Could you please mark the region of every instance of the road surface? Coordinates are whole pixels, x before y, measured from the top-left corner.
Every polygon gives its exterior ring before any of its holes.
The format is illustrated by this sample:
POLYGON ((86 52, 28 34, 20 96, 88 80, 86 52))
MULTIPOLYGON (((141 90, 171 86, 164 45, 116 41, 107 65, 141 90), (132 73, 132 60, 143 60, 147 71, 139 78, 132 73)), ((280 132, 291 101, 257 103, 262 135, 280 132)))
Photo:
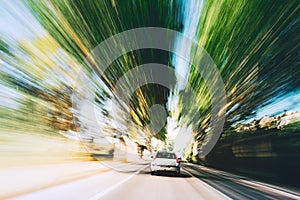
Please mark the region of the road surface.
POLYGON ((80 200, 84 199, 93 200, 101 199, 106 200, 141 200, 172 199, 187 200, 191 199, 195 200, 206 199, 300 199, 300 191, 285 188, 271 185, 222 171, 191 164, 182 164, 181 174, 177 175, 170 173, 164 173, 156 175, 150 175, 149 163, 144 162, 127 164, 116 164, 107 162, 102 164, 111 169, 95 175, 85 177, 66 183, 46 188, 19 196, 12 198, 21 200, 26 199, 30 200, 51 199, 55 200, 60 199, 65 199, 80 200))

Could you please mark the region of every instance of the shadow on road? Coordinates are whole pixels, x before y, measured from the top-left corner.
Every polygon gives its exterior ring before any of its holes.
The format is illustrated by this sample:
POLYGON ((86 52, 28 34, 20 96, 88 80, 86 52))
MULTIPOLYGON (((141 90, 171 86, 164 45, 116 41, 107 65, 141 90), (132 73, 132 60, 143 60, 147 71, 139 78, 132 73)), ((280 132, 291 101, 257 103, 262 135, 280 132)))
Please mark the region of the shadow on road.
MULTIPOLYGON (((183 178, 191 178, 192 176, 188 174, 183 172, 179 174, 172 172, 156 172, 156 173, 151 175, 156 176, 163 176, 168 177, 183 178)), ((150 171, 149 174, 151 174, 150 171)))

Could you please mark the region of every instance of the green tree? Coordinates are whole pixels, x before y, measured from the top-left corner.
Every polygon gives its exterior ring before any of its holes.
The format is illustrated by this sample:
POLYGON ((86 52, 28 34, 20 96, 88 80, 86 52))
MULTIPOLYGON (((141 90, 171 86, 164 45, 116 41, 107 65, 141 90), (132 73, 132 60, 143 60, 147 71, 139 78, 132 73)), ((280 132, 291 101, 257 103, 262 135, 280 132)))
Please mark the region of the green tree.
MULTIPOLYGON (((180 4, 176 1, 162 1, 156 0, 152 1, 134 0, 127 1, 119 0, 112 1, 108 0, 91 2, 82 0, 68 1, 52 0, 50 1, 28 1, 27 4, 42 25, 60 45, 80 62, 83 61, 90 51, 101 42, 110 37, 123 31, 135 28, 144 27, 160 27, 178 30, 182 29, 182 14, 180 10, 180 4)), ((109 67, 104 76, 99 75, 97 65, 84 66, 87 72, 97 74, 112 92, 116 81, 130 69, 141 64, 155 62, 169 65, 171 58, 169 53, 157 50, 146 49, 142 50, 134 51, 122 56, 109 67)), ((148 111, 152 104, 157 104, 166 105, 169 93, 169 89, 158 85, 147 85, 137 90, 131 99, 129 107, 132 120, 137 124, 141 126, 148 124, 150 119, 148 111)), ((158 134, 162 140, 164 132, 158 134)), ((170 82, 170 89, 174 86, 170 82)), ((146 76, 152 76, 152 74, 146 74, 146 76)))
MULTIPOLYGON (((299 1, 282 2, 269 0, 263 1, 245 1, 223 0, 221 1, 207 1, 202 10, 197 32, 198 44, 206 50, 212 58, 219 69, 225 85, 227 95, 226 118, 225 129, 229 129, 232 124, 254 117, 256 111, 272 102, 277 98, 282 96, 300 87, 299 80, 300 75, 299 64, 299 45, 300 37, 297 30, 299 27, 299 1)), ((208 127, 209 120, 211 116, 209 102, 210 97, 208 93, 204 82, 200 75, 195 70, 195 66, 191 66, 188 82, 197 93, 197 100, 191 104, 182 91, 180 97, 180 114, 182 123, 193 124, 195 132, 195 138, 200 138, 200 135, 205 134, 204 130, 208 127), (194 119, 196 111, 202 116, 197 120, 194 119)), ((197 61, 198 57, 195 53, 197 49, 194 47, 191 53, 191 59, 197 61)))

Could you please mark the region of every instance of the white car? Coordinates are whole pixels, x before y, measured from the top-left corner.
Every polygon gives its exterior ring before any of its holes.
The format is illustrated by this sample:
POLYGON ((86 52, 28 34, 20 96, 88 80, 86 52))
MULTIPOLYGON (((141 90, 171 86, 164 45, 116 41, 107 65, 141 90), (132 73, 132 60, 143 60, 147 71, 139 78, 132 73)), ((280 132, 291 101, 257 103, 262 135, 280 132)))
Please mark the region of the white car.
POLYGON ((167 152, 159 151, 155 154, 153 161, 152 161, 150 166, 151 172, 151 174, 154 174, 155 172, 164 171, 171 171, 180 174, 180 163, 178 158, 175 153, 171 152, 167 152))

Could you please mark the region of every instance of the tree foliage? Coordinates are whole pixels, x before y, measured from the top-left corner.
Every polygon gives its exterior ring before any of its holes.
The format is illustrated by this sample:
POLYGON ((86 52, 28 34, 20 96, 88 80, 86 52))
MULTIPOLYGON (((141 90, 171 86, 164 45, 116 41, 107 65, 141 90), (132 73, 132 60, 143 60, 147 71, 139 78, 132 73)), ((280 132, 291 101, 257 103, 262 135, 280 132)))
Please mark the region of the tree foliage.
MULTIPOLYGON (((180 5, 177 1, 161 1, 157 0, 153 1, 134 0, 126 1, 121 0, 89 1, 78 0, 72 1, 67 1, 53 0, 51 1, 29 1, 28 6, 33 12, 43 26, 60 45, 80 62, 86 57, 93 48, 106 39, 119 33, 130 29, 142 27, 160 27, 180 30, 182 26, 182 15, 180 5)), ((133 68, 142 64, 149 63, 158 63, 170 65, 171 55, 167 52, 149 49, 134 51, 122 56, 112 63, 104 75, 98 74, 104 83, 113 91, 115 83, 128 71, 133 68)), ((137 125, 144 126, 149 123, 150 117, 148 111, 153 104, 160 104, 165 106, 170 92, 169 89, 159 85, 151 84, 137 89, 131 99, 129 107, 132 119, 137 125)), ((84 66, 92 73, 99 71, 98 66, 93 65, 91 66, 84 66)), ((145 76, 152 76, 150 73, 145 76)), ((170 88, 174 87, 170 83, 170 88)), ((159 134, 162 139, 163 134, 159 134)), ((158 118, 161 116, 154 116, 158 118)))
MULTIPOLYGON (((285 95, 289 92, 299 88, 300 79, 299 60, 299 51, 300 35, 297 33, 299 29, 299 16, 300 12, 299 1, 288 1, 284 2, 276 1, 243 1, 223 0, 221 1, 207 1, 203 9, 198 26, 197 36, 199 46, 203 47, 210 55, 219 69, 224 82, 227 95, 226 116, 226 124, 225 129, 230 128, 230 125, 253 117, 258 110, 276 99, 285 95)), ((188 81, 197 93, 197 99, 196 103, 189 103, 183 91, 180 100, 182 121, 192 123, 196 133, 195 138, 199 138, 199 134, 205 134, 204 131, 208 126, 210 116, 209 103, 210 95, 207 91, 205 83, 200 75, 195 70, 195 66, 191 66, 188 81), (202 114, 199 120, 193 120, 196 111, 202 114)), ((191 60, 198 59, 195 54, 197 47, 194 47, 191 52, 191 60)))

